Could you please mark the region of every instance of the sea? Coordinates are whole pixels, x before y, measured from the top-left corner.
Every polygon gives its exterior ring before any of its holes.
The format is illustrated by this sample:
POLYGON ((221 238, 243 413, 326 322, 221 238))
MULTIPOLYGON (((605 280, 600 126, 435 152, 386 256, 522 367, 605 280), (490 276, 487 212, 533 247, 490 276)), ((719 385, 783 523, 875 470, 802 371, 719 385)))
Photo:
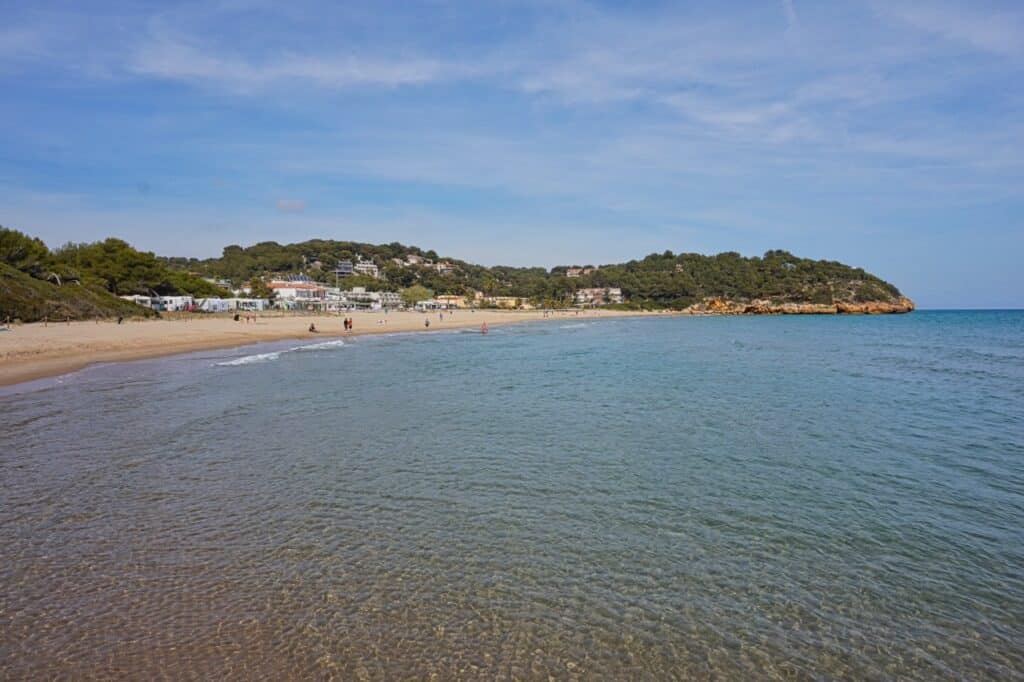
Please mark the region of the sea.
POLYGON ((777 679, 1023 680, 1024 676, 1024 311, 923 311, 891 316, 564 318, 491 328, 489 335, 458 329, 299 343, 293 341, 94 367, 59 378, 6 388, 0 395, 0 676, 4 679, 777 679))

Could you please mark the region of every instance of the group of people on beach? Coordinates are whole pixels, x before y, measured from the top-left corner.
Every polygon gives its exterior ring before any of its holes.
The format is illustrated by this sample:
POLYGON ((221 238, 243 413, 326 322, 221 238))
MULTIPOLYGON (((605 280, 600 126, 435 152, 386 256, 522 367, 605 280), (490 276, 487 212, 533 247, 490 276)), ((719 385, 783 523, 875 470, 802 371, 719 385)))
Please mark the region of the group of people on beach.
MULTIPOLYGON (((244 322, 247 324, 256 324, 256 314, 251 312, 244 312, 244 322)), ((234 321, 238 322, 243 316, 236 312, 233 317, 234 321)))
MULTIPOLYGON (((354 321, 351 317, 347 317, 343 319, 343 327, 345 332, 351 332, 354 326, 354 321)), ((319 331, 316 327, 315 323, 310 323, 308 330, 309 333, 319 333, 319 331)))

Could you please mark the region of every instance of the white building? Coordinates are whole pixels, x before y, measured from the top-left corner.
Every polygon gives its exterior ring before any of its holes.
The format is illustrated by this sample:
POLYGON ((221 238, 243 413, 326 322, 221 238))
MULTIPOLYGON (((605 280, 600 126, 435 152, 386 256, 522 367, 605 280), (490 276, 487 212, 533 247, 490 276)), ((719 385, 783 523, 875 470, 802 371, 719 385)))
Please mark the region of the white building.
POLYGON ((154 297, 154 309, 168 311, 179 311, 192 310, 195 304, 193 296, 188 295, 183 296, 166 296, 154 297))
POLYGON ((456 270, 456 266, 449 262, 444 261, 436 263, 432 266, 438 273, 443 274, 447 274, 456 270))
POLYGON ((276 293, 277 298, 282 301, 292 301, 302 303, 309 303, 323 301, 326 295, 326 287, 313 282, 293 281, 272 281, 266 286, 276 293))
POLYGON ((134 303, 147 308, 153 308, 153 298, 148 296, 136 295, 122 295, 120 298, 134 303))
POLYGON ((248 298, 230 298, 225 300, 228 304, 230 309, 238 310, 257 311, 263 311, 270 307, 270 303, 268 299, 248 298))
POLYGON ((414 308, 419 311, 432 310, 446 309, 449 307, 444 303, 434 298, 416 302, 414 308))
POLYGON ((339 301, 345 307, 361 309, 371 309, 376 310, 384 308, 394 309, 402 306, 401 296, 396 292, 381 291, 375 292, 366 291, 364 287, 356 287, 347 291, 341 291, 339 301))
POLYGON ((371 261, 364 261, 360 260, 353 268, 355 272, 375 278, 380 278, 379 267, 371 261))
POLYGON ((577 290, 574 297, 575 303, 579 305, 597 305, 613 303, 622 303, 624 299, 622 293, 621 288, 585 288, 577 290))

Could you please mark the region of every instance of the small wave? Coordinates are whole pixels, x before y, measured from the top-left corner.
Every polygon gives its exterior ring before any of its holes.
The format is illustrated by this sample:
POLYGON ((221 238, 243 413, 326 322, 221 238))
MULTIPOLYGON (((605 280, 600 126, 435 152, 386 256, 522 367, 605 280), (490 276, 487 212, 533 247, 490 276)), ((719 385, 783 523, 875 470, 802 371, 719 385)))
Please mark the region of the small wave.
POLYGON ((329 341, 308 345, 300 346, 289 349, 288 352, 295 351, 331 350, 345 345, 345 342, 341 338, 336 340, 329 341))
POLYGON ((341 339, 334 340, 294 347, 279 351, 261 353, 245 356, 231 360, 215 363, 216 366, 241 366, 278 360, 282 354, 295 352, 318 351, 330 350, 342 347, 346 343, 341 339))
POLYGON ((224 362, 214 363, 218 366, 239 366, 264 362, 275 360, 280 357, 281 352, 271 352, 251 355, 224 362))
POLYGON ((574 329, 587 327, 589 325, 586 323, 573 323, 571 324, 559 325, 559 329, 574 329))

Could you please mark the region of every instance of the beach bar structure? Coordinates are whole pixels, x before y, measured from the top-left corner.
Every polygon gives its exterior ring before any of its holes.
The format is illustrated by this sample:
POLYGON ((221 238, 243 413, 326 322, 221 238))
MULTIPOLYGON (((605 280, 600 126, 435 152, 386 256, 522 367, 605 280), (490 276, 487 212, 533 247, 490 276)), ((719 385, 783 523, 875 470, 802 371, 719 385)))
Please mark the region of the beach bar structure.
POLYGON ((225 300, 228 304, 230 309, 236 310, 259 311, 267 310, 270 306, 270 302, 268 299, 254 298, 230 298, 225 300))

